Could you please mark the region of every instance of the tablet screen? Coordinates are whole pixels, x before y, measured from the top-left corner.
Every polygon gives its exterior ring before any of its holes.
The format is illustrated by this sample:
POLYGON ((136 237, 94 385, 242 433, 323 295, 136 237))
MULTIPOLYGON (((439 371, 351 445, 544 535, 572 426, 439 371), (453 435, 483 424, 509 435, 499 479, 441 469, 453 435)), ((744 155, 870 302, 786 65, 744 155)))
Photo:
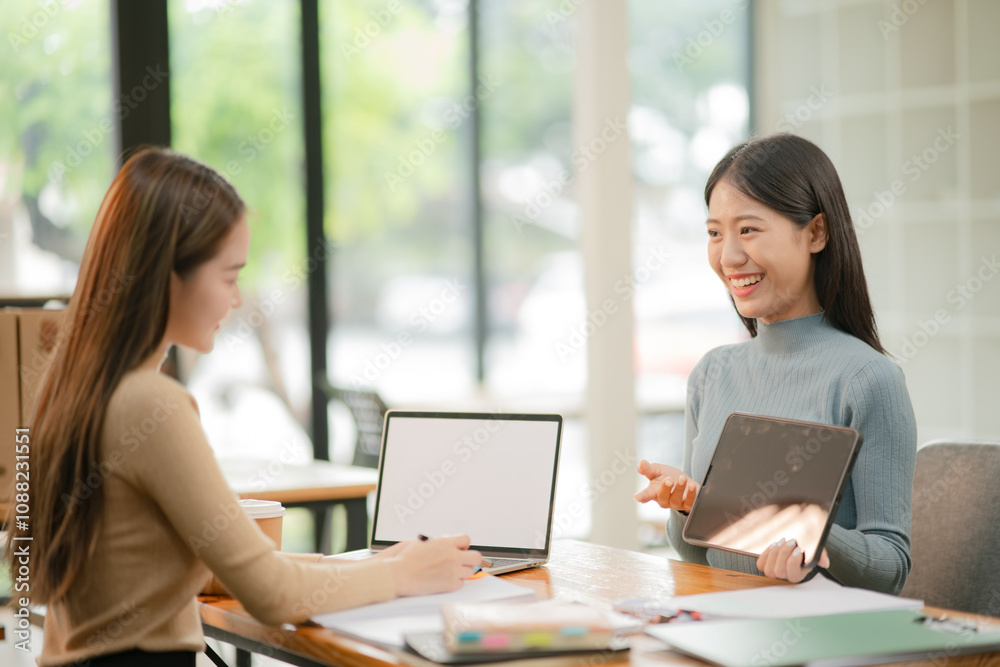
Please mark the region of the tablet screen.
POLYGON ((682 536, 690 543, 758 556, 772 543, 781 539, 795 539, 805 554, 804 562, 810 565, 816 558, 824 543, 861 443, 861 435, 852 429, 805 422, 734 413, 727 419, 704 481, 690 513, 682 536))

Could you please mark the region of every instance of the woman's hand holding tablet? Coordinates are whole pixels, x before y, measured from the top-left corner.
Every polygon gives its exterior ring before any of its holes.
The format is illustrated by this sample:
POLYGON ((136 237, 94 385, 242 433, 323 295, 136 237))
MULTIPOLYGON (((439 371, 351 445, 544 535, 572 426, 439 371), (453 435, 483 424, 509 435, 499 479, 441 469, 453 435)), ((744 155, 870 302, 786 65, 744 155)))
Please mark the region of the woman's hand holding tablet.
MULTIPOLYGON (((800 583, 814 567, 804 567, 804 555, 802 550, 794 539, 789 540, 781 539, 768 547, 757 559, 756 566, 767 577, 786 580, 792 583, 800 583)), ((817 563, 820 568, 827 568, 831 565, 827 550, 824 548, 817 563)))
POLYGON ((634 495, 636 501, 643 503, 654 500, 663 508, 676 510, 687 513, 691 510, 696 496, 700 488, 699 484, 675 467, 663 464, 651 463, 643 459, 638 465, 638 472, 649 480, 648 486, 634 495))
POLYGON ((862 440, 860 433, 854 429, 813 422, 732 412, 726 420, 701 487, 683 528, 683 538, 687 543, 751 556, 756 559, 756 568, 768 577, 801 582, 814 567, 828 568, 830 560, 824 545, 850 477, 862 440))

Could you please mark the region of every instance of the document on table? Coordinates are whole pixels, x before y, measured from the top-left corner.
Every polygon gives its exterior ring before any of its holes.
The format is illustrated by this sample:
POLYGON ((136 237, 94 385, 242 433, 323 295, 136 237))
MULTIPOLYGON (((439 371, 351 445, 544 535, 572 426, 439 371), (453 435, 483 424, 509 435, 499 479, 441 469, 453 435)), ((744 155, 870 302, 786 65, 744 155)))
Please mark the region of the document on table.
POLYGON ((314 616, 313 621, 336 632, 394 648, 404 646, 404 635, 413 632, 444 631, 441 610, 444 604, 477 602, 516 601, 536 601, 536 594, 532 589, 512 583, 495 576, 488 576, 467 581, 455 592, 423 596, 405 597, 343 611, 314 616))
POLYGON ((670 604, 684 610, 700 612, 706 616, 732 618, 778 619, 852 613, 899 610, 921 610, 924 601, 894 596, 863 589, 843 586, 819 574, 809 581, 798 585, 776 586, 673 597, 670 604))
MULTIPOLYGON (((947 662, 953 656, 1000 651, 1000 634, 986 629, 945 629, 934 623, 928 625, 923 615, 912 611, 891 611, 781 619, 750 619, 648 626, 646 632, 667 643, 676 651, 725 667, 790 667, 802 665, 813 667, 839 667, 932 659, 935 665, 947 662)), ((990 664, 990 659, 979 659, 979 664, 990 664)))

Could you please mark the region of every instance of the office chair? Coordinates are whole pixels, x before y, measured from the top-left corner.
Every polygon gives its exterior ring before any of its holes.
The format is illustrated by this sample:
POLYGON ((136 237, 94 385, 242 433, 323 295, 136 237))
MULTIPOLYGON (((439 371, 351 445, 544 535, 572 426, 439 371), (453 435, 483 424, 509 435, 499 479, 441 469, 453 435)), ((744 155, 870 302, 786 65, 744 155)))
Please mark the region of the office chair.
POLYGON ((917 451, 912 510, 911 545, 912 569, 902 592, 903 596, 923 599, 928 605, 1000 617, 1000 443, 942 441, 928 443, 917 451))
POLYGON ((327 396, 332 400, 339 400, 347 406, 355 425, 357 434, 352 462, 354 466, 378 468, 384 419, 388 407, 377 392, 368 390, 331 387, 327 389, 327 396))

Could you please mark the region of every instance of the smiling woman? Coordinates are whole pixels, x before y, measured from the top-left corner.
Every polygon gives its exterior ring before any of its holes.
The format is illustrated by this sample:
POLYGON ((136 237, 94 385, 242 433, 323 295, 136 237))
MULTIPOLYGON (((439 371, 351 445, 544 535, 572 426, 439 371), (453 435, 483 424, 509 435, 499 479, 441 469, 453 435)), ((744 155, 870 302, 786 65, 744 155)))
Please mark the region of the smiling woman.
POLYGON ((668 538, 684 559, 798 582, 816 574, 803 567, 803 552, 794 540, 780 540, 756 558, 688 545, 681 538, 687 510, 691 509, 727 416, 735 411, 851 427, 861 432, 864 442, 818 566, 843 584, 899 593, 911 566, 909 551, 910 507, 916 447, 916 424, 901 369, 884 355, 867 290, 857 240, 838 176, 827 156, 811 142, 791 134, 751 140, 730 150, 713 171, 706 186, 708 257, 712 268, 726 286, 752 340, 711 350, 694 368, 688 382, 683 469, 642 461, 638 471, 650 480, 648 487, 635 496, 641 503, 653 500, 672 511, 667 528, 668 538))
POLYGON ((172 322, 173 330, 168 332, 171 340, 202 353, 209 353, 214 345, 214 335, 230 310, 241 305, 242 299, 237 282, 239 271, 245 266, 250 242, 249 229, 245 218, 241 217, 232 227, 223 239, 216 255, 184 276, 175 272, 171 274, 170 289, 170 301, 177 307, 178 317, 172 322))
MULTIPOLYGON (((209 352, 220 322, 241 299, 236 280, 247 259, 249 240, 245 205, 233 187, 213 169, 167 149, 147 148, 129 158, 111 184, 94 222, 59 343, 40 391, 31 448, 30 526, 18 526, 19 536, 33 541, 29 596, 33 604, 48 604, 40 665, 61 665, 83 660, 92 665, 195 665, 195 652, 205 647, 194 599, 213 573, 250 613, 269 625, 301 621, 317 613, 408 595, 454 590, 481 560, 466 537, 443 538, 422 543, 402 543, 363 563, 297 562, 274 552, 274 545, 237 504, 202 430, 197 405, 184 387, 158 370, 169 348, 175 344, 209 352), (213 528, 211 540, 202 539, 207 527, 213 528), (122 608, 134 610, 123 623, 122 608)), ((18 573, 20 565, 11 540, 6 553, 9 570, 18 573)))
MULTIPOLYGON (((784 134, 748 142, 732 149, 717 165, 706 183, 705 200, 709 208, 710 264, 732 293, 735 305, 752 337, 756 334, 756 319, 767 322, 824 311, 832 326, 858 337, 879 352, 885 352, 878 337, 861 260, 861 254, 840 180, 829 158, 814 144, 796 135, 784 134), (759 224, 738 225, 741 236, 748 233, 747 242, 774 269, 770 289, 777 311, 758 316, 752 300, 737 301, 757 290, 737 295, 724 270, 724 261, 749 261, 747 272, 765 267, 755 266, 753 257, 741 258, 742 244, 728 244, 736 253, 723 258, 719 253, 717 226, 726 218, 732 224, 748 217, 759 224), (781 314, 789 308, 792 314, 783 318, 781 314)), ((767 271, 759 272, 766 281, 767 271)))
POLYGON ((767 323, 817 313, 821 310, 813 283, 813 256, 826 246, 826 224, 823 214, 817 214, 805 226, 798 226, 789 218, 748 197, 726 181, 722 181, 713 189, 709 206, 710 216, 707 222, 709 238, 709 260, 713 269, 727 287, 741 316, 767 323))

